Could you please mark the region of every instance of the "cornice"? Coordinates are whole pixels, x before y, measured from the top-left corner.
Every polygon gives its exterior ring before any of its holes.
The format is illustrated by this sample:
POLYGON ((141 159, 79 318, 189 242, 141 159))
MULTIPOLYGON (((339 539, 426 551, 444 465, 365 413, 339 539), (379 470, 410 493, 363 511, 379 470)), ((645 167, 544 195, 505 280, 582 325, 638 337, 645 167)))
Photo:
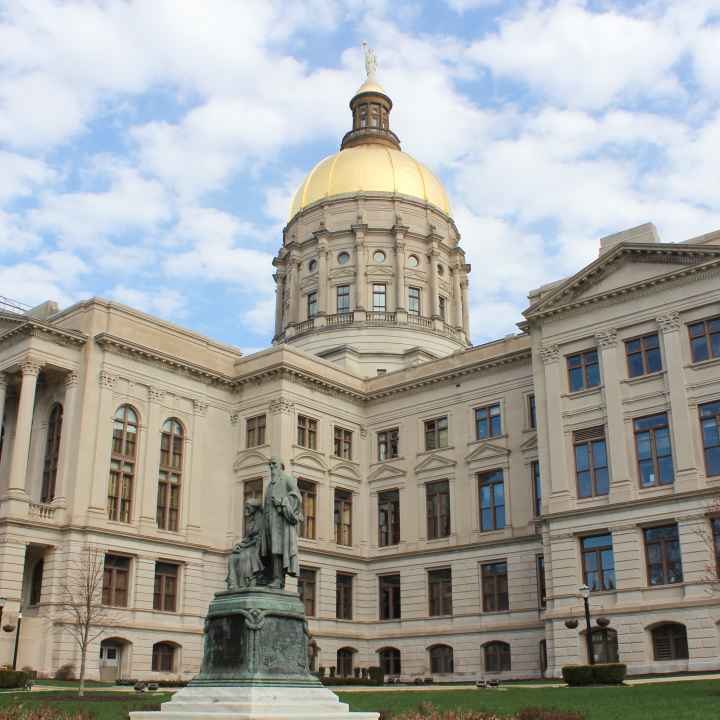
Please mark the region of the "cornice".
POLYGON ((27 337, 42 337, 64 346, 73 346, 81 347, 87 342, 88 336, 83 333, 76 331, 64 330, 54 326, 42 323, 36 320, 27 320, 27 321, 0 334, 0 345, 12 342, 15 340, 27 337))
POLYGON ((197 365, 170 355, 107 333, 101 333, 95 336, 95 341, 100 347, 109 348, 124 355, 145 360, 167 367, 194 377, 208 383, 233 387, 233 381, 231 377, 202 366, 197 365))
POLYGON ((700 277, 707 272, 720 270, 720 250, 716 249, 669 245, 658 246, 633 245, 621 247, 596 261, 574 276, 547 297, 525 310, 523 314, 529 320, 539 319, 571 311, 589 305, 640 292, 652 287, 692 277, 700 277), (649 261, 656 257, 699 256, 711 257, 711 260, 681 267, 681 269, 617 287, 607 291, 558 305, 551 304, 559 301, 562 297, 588 283, 594 278, 603 276, 611 265, 623 257, 634 255, 646 255, 649 261))

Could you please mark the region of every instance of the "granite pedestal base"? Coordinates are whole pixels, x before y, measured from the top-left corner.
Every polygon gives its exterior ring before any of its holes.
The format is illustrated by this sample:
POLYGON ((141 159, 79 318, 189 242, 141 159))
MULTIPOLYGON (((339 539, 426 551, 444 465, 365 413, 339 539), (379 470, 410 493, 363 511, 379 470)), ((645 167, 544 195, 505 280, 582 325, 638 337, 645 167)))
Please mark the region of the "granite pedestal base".
POLYGON ((200 672, 187 687, 177 692, 169 702, 164 704, 160 712, 130 712, 132 720, 377 720, 378 713, 350 713, 347 705, 342 703, 309 672, 307 661, 308 630, 303 605, 297 594, 262 587, 239 591, 217 593, 210 605, 206 619, 203 658, 200 672))

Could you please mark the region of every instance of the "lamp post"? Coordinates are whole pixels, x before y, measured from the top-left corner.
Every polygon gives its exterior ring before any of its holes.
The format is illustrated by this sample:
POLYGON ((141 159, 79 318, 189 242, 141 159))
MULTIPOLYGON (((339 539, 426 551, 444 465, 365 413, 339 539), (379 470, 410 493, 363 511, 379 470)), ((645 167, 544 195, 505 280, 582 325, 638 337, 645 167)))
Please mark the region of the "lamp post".
POLYGON ((13 660, 13 664, 12 668, 14 672, 16 670, 19 638, 22 616, 22 612, 18 612, 17 621, 15 643, 14 647, 13 660))
POLYGON ((582 585, 579 590, 584 602, 584 606, 586 623, 586 640, 588 659, 588 663, 593 666, 594 660, 591 621, 589 607, 590 588, 586 585, 582 585))

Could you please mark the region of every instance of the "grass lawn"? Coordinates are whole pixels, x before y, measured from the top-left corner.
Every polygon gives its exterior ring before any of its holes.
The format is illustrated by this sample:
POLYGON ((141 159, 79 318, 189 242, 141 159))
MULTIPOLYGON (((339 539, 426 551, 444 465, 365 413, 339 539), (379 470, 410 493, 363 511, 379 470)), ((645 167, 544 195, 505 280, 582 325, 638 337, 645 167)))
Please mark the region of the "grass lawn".
POLYGON ((421 702, 430 702, 440 709, 493 711, 501 714, 514 712, 529 707, 538 707, 580 711, 589 720, 694 720, 720 717, 720 681, 689 681, 663 684, 616 687, 572 688, 546 688, 528 689, 509 686, 506 690, 471 690, 412 692, 343 693, 339 696, 355 711, 388 711, 398 713, 416 709, 421 702))
POLYGON ((97 720, 128 720, 128 713, 133 710, 150 709, 160 709, 160 703, 167 701, 172 696, 167 693, 145 693, 138 696, 134 693, 104 692, 98 690, 89 692, 83 699, 78 698, 76 691, 5 693, 0 693, 0 711, 5 707, 20 705, 27 707, 40 706, 50 706, 58 710, 58 720, 65 715, 80 712, 87 713, 97 720))

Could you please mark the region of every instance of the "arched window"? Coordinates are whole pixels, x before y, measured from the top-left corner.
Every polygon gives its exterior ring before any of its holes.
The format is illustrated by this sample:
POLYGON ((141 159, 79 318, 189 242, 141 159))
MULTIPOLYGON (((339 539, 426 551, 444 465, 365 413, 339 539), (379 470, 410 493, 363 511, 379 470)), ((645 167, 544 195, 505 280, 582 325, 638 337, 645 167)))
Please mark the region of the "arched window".
POLYGON ((157 672, 164 672, 169 673, 174 672, 175 664, 175 658, 177 646, 166 642, 161 642, 153 645, 152 656, 152 671, 157 672))
POLYGON ((379 660, 379 664, 385 675, 397 675, 401 674, 401 654, 399 649, 391 647, 386 647, 378 651, 379 660))
POLYGON ((592 630, 592 640, 594 659, 595 663, 615 663, 619 661, 617 633, 614 629, 608 628, 596 628, 592 630))
POLYGON ((169 418, 163 425, 161 435, 160 465, 159 472, 156 517, 158 528, 173 531, 178 531, 179 504, 182 478, 184 443, 184 428, 176 418, 169 418))
POLYGON ((484 644, 484 666, 486 672, 502 672, 511 670, 511 652, 509 644, 501 641, 495 641, 484 644))
POLYGON ((341 648, 337 651, 337 675, 341 677, 350 677, 353 673, 353 656, 356 651, 352 648, 347 647, 341 648))
POLYGON ((30 590, 29 605, 33 606, 39 604, 41 599, 43 575, 44 571, 44 560, 40 559, 34 565, 31 578, 30 590))
POLYGON ((136 411, 130 405, 121 405, 114 416, 110 475, 108 493, 108 519, 127 523, 130 522, 133 487, 136 469, 136 460, 138 437, 138 417, 136 411))
POLYGON ((62 430, 63 408, 60 403, 55 403, 50 413, 47 434, 43 472, 43 478, 41 496, 41 503, 47 503, 52 501, 55 495, 56 482, 58 463, 60 440, 62 430))
POLYGON ((655 627, 652 631, 652 636, 654 655, 655 661, 664 661, 688 659, 689 656, 686 627, 678 623, 666 623, 655 627))
POLYGON ((548 666, 547 642, 544 638, 539 644, 540 668, 543 675, 547 672, 548 666))
POLYGON ((437 674, 450 673, 454 673, 454 665, 453 650, 450 646, 444 645, 435 645, 429 649, 431 673, 437 674))

